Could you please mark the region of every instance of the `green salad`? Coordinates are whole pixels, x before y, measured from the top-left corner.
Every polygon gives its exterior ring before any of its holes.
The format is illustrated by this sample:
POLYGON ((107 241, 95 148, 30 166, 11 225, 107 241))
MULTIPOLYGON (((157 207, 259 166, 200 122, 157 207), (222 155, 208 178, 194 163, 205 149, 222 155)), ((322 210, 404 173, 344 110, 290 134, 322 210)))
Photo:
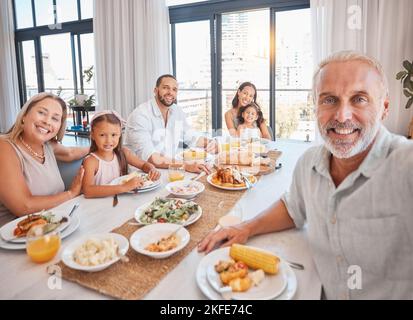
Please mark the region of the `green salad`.
POLYGON ((191 215, 198 213, 200 209, 199 205, 194 202, 177 199, 158 198, 152 202, 150 206, 146 208, 140 217, 140 221, 145 224, 160 223, 183 223, 189 219, 191 215))

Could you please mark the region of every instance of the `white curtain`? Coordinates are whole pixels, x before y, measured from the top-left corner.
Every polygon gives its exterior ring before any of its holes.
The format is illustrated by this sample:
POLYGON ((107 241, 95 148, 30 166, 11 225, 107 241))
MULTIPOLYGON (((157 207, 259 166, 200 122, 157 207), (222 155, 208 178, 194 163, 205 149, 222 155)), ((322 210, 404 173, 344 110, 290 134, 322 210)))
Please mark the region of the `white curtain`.
POLYGON ((403 69, 402 64, 404 60, 413 61, 413 0, 311 0, 311 4, 313 28, 313 50, 316 65, 331 53, 342 50, 357 50, 377 58, 382 64, 389 81, 390 101, 389 117, 383 122, 390 131, 407 136, 410 119, 413 115, 413 108, 405 109, 407 100, 403 95, 401 83, 395 79, 397 73, 403 69))
POLYGON ((98 109, 112 109, 117 111, 125 118, 141 103, 153 97, 153 90, 157 77, 163 74, 171 72, 170 51, 169 12, 164 0, 123 0, 119 1, 107 0, 95 0, 94 25, 96 60, 96 77, 98 109))
POLYGON ((20 106, 17 71, 15 52, 13 16, 12 5, 11 0, 2 0, 0 3, 0 80, 0 132, 6 132, 14 122, 19 111, 20 106))

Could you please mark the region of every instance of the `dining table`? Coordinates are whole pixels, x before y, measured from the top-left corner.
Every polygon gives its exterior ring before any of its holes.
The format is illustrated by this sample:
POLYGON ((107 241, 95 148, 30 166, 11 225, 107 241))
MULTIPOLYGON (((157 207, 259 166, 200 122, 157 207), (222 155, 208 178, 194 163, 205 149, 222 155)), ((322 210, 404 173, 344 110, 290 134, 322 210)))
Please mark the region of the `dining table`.
MULTIPOLYGON (((111 297, 69 281, 62 279, 56 281, 55 275, 49 274, 49 268, 61 260, 61 255, 65 247, 80 237, 90 234, 106 233, 120 226, 133 217, 136 209, 158 197, 165 197, 169 194, 165 187, 168 182, 168 170, 161 170, 161 183, 160 187, 149 192, 133 194, 129 193, 117 195, 117 206, 113 206, 113 197, 87 199, 82 195, 60 205, 56 209, 69 212, 75 204, 80 204, 75 213, 80 221, 79 227, 69 236, 63 239, 61 247, 57 255, 51 261, 41 264, 33 263, 24 250, 8 250, 0 248, 0 299, 92 299, 113 299, 111 297)), ((297 284, 295 292, 291 299, 308 300, 320 299, 322 286, 313 259, 307 236, 306 226, 301 229, 293 229, 256 236, 248 240, 247 244, 276 253, 285 260, 299 263, 304 266, 304 270, 292 269, 296 277, 297 284)), ((283 166, 271 173, 261 176, 255 186, 244 193, 233 209, 238 216, 244 221, 252 218, 268 207, 282 196, 288 189, 292 180, 295 165, 300 156, 311 146, 307 143, 282 141, 271 141, 267 147, 282 151, 281 157, 276 161, 283 166)), ((196 247, 152 289, 142 298, 149 300, 204 300, 208 299, 201 289, 196 278, 197 268, 206 253, 199 253, 196 247)), ((186 173, 186 179, 192 178, 196 174, 186 173)))

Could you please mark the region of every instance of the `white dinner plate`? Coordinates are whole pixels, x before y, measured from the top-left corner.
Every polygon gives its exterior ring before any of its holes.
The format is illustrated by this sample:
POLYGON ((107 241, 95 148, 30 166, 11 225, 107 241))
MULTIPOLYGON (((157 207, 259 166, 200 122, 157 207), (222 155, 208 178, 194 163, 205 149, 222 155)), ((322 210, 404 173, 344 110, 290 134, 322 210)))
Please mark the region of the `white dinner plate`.
MULTIPOLYGON (((138 193, 148 192, 153 190, 157 188, 161 185, 161 181, 159 178, 158 180, 148 183, 142 187, 138 189, 137 190, 138 193)), ((111 181, 110 185, 118 185, 128 176, 126 175, 119 177, 111 181)), ((134 191, 130 191, 127 193, 135 193, 134 191)), ((141 172, 140 172, 139 173, 146 175, 148 174, 141 172)))
MULTIPOLYGON (((148 223, 141 221, 141 217, 146 209, 152 204, 155 200, 152 201, 147 203, 137 208, 135 212, 135 219, 139 224, 144 225, 148 225, 148 223)), ((198 204, 199 209, 197 213, 192 214, 186 222, 185 220, 184 226, 187 226, 194 223, 198 220, 199 220, 202 214, 202 209, 198 204)), ((173 198, 166 198, 169 199, 178 200, 183 202, 192 201, 190 200, 181 199, 173 198)), ((167 223, 169 223, 168 220, 167 223)))
POLYGON ((81 265, 74 261, 74 253, 78 247, 79 247, 89 239, 93 239, 102 240, 108 239, 112 237, 117 243, 119 247, 119 252, 121 255, 125 255, 129 248, 129 243, 128 239, 123 236, 119 234, 113 233, 100 233, 98 234, 85 235, 78 239, 70 243, 64 248, 61 258, 64 264, 72 269, 90 272, 95 272, 103 270, 120 260, 120 257, 118 256, 111 260, 99 265, 93 266, 85 266, 81 265))
MULTIPOLYGON (((27 215, 16 219, 8 223, 0 228, 0 236, 4 241, 12 240, 9 242, 16 243, 21 243, 25 244, 27 239, 26 236, 17 239, 14 235, 14 231, 18 223, 23 220, 27 218, 27 215)), ((50 210, 45 210, 44 213, 52 212, 55 216, 54 221, 60 221, 62 217, 67 217, 67 222, 62 223, 57 229, 60 233, 69 226, 71 222, 71 217, 68 216, 69 212, 67 210, 59 209, 54 209, 50 210)), ((39 216, 40 212, 34 214, 39 216)))
MULTIPOLYGON (((236 293, 232 293, 232 299, 243 299, 250 300, 265 299, 288 300, 293 298, 297 288, 297 280, 294 272, 288 264, 280 258, 279 271, 277 275, 271 275, 265 274, 265 278, 259 286, 251 288, 246 292, 236 293), (278 276, 280 281, 276 280, 278 276)), ((196 281, 198 286, 206 297, 212 300, 223 300, 222 295, 211 285, 207 272, 220 260, 230 260, 229 252, 230 248, 221 248, 213 251, 201 259, 196 272, 196 281)), ((221 282, 218 275, 217 281, 221 282)))
POLYGON ((158 223, 145 226, 141 228, 134 232, 130 238, 130 244, 133 249, 137 252, 144 255, 157 259, 161 259, 166 258, 172 255, 181 250, 189 243, 190 239, 190 235, 188 231, 180 225, 168 223, 158 223), (149 244, 155 243, 161 239, 169 236, 176 231, 177 231, 176 235, 179 242, 177 246, 173 249, 167 251, 161 252, 153 252, 145 249, 149 244))
MULTIPOLYGON (((207 180, 208 183, 213 186, 220 189, 227 190, 235 191, 240 190, 244 190, 248 189, 247 186, 241 187, 235 187, 223 186, 216 184, 213 183, 212 179, 216 172, 215 172, 208 175, 207 180)), ((256 182, 251 183, 252 186, 256 186, 255 185, 258 181, 256 177, 254 175, 255 181, 256 182)), ((241 172, 247 177, 252 176, 251 174, 245 172, 241 172)))
MULTIPOLYGON (((80 225, 80 220, 79 215, 75 214, 71 216, 71 222, 69 226, 61 232, 61 238, 63 239, 67 237, 77 230, 80 225)), ((4 241, 0 236, 0 248, 6 249, 9 250, 25 250, 26 248, 26 243, 20 243, 8 242, 4 241)))

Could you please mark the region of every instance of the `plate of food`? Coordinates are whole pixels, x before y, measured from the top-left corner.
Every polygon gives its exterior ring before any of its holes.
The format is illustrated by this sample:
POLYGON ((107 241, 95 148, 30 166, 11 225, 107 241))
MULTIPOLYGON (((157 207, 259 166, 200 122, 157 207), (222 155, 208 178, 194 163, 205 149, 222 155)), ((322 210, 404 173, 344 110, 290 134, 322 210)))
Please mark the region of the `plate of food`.
POLYGON ((139 253, 149 256, 156 259, 162 259, 170 256, 181 250, 189 243, 190 235, 188 231, 181 225, 166 223, 159 224, 153 224, 145 226, 137 230, 130 238, 130 243, 133 249, 139 253))
POLYGON ((176 197, 181 198, 188 199, 192 199, 205 190, 205 186, 200 182, 196 181, 177 181, 169 183, 168 183, 165 188, 170 193, 176 197))
POLYGON ((173 198, 156 198, 154 201, 147 203, 135 210, 135 218, 140 224, 144 225, 156 223, 171 223, 189 225, 197 221, 202 216, 202 208, 196 203, 189 200, 173 198))
POLYGON ((201 148, 192 148, 185 150, 177 155, 176 159, 178 160, 191 161, 209 161, 213 160, 213 156, 201 148))
POLYGON ((64 264, 73 269, 90 272, 96 272, 107 268, 118 261, 123 256, 126 254, 129 248, 129 241, 122 235, 114 233, 103 233, 99 234, 94 234, 85 236, 71 243, 65 247, 61 257, 64 264))
POLYGON ((211 252, 202 259, 197 269, 196 276, 197 283, 201 290, 209 299, 218 300, 226 299, 245 300, 293 299, 297 286, 297 281, 294 272, 283 260, 272 253, 263 249, 235 244, 229 248, 222 248, 211 252))
POLYGON ((71 218, 68 216, 68 212, 60 210, 44 210, 38 213, 31 214, 18 218, 3 226, 0 230, 0 234, 1 238, 7 242, 20 243, 26 243, 26 236, 30 229, 35 226, 42 225, 46 226, 47 230, 53 231, 54 230, 61 232, 69 226, 71 222, 71 218))
MULTIPOLYGON (((148 174, 143 172, 138 171, 134 171, 126 175, 113 179, 110 184, 111 185, 116 185, 123 184, 127 182, 136 177, 138 177, 142 178, 144 182, 142 187, 137 189, 136 191, 140 192, 144 192, 151 191, 157 188, 161 185, 161 183, 160 179, 153 181, 149 178, 148 174)), ((134 193, 134 191, 130 191, 129 193, 134 193)))
POLYGON ((248 189, 248 187, 244 180, 244 176, 250 183, 252 187, 258 182, 257 178, 253 175, 246 173, 240 171, 239 167, 235 166, 230 166, 228 167, 218 167, 216 172, 210 174, 207 178, 207 182, 213 186, 221 189, 228 190, 243 190, 248 189))

